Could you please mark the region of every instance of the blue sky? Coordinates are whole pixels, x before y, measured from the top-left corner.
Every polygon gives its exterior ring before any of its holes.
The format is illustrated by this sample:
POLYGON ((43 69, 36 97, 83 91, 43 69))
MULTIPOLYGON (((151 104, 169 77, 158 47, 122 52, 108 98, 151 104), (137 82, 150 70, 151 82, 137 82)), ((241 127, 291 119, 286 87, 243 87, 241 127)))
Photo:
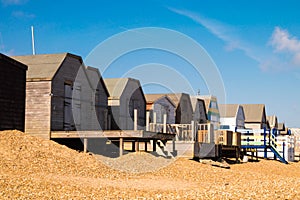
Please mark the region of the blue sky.
MULTIPOLYGON (((31 39, 30 26, 33 25, 35 29, 36 53, 40 54, 49 53, 69 52, 80 55, 85 59, 97 45, 113 35, 130 29, 146 27, 160 27, 174 30, 185 34, 199 43, 209 54, 218 68, 223 79, 226 92, 226 103, 266 103, 267 115, 277 115, 279 120, 284 122, 291 127, 300 127, 300 90, 300 3, 296 1, 229 1, 183 1, 175 0, 169 1, 163 0, 141 1, 88 1, 88 3, 69 1, 17 0, 1 0, 0 25, 0 52, 10 55, 22 55, 31 54, 31 39)), ((129 69, 136 66, 149 63, 160 63, 165 65, 172 66, 178 70, 188 68, 185 61, 169 53, 156 50, 143 50, 145 51, 133 52, 124 56, 112 64, 116 68, 129 69)), ((195 91, 200 90, 201 94, 209 93, 204 81, 200 79, 193 78, 193 71, 183 70, 186 77, 190 77, 190 82, 195 91)), ((121 75, 118 70, 113 70, 104 74, 105 77, 112 77, 121 75)), ((146 92, 155 92, 157 88, 145 87, 146 92)))

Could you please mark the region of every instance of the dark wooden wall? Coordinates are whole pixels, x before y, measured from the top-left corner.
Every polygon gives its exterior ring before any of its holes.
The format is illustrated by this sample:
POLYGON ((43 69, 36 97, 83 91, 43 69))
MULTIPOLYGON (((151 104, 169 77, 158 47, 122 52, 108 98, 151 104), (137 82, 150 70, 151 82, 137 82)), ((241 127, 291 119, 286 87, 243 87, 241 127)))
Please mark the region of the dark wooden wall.
POLYGON ((176 116, 175 123, 178 124, 190 124, 193 118, 193 109, 192 107, 190 98, 188 94, 183 93, 180 99, 179 105, 178 106, 176 110, 176 116))
POLYGON ((81 65, 81 64, 78 59, 73 58, 67 56, 62 65, 56 74, 52 81, 52 98, 51 105, 52 103, 51 110, 51 130, 57 131, 61 131, 64 130, 64 97, 65 93, 64 88, 65 83, 69 83, 69 84, 73 85, 76 78, 77 73, 81 65))
POLYGON ((106 91, 105 84, 103 80, 104 79, 100 79, 98 84, 97 86, 97 90, 95 96, 95 104, 98 120, 99 123, 102 130, 107 130, 108 128, 108 95, 106 91))
POLYGON ((4 130, 15 129, 19 130, 24 131, 25 115, 25 94, 26 78, 26 74, 27 66, 23 66, 17 63, 14 63, 12 59, 9 58, 2 54, 0 54, 0 130, 4 130))

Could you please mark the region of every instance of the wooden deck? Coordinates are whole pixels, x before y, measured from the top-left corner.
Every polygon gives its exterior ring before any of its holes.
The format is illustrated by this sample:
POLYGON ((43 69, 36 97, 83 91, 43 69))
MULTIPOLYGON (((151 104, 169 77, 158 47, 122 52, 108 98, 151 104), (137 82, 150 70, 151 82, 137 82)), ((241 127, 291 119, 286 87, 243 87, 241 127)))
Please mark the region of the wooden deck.
MULTIPOLYGON (((105 138, 112 140, 117 140, 119 143, 119 155, 122 156, 124 151, 124 142, 128 141, 132 142, 133 150, 135 151, 139 151, 139 143, 143 143, 153 141, 153 148, 152 146, 153 151, 156 151, 156 142, 159 140, 165 142, 169 140, 173 140, 175 138, 175 134, 165 133, 159 133, 147 131, 139 130, 109 130, 101 131, 51 131, 50 135, 50 139, 58 139, 79 138, 83 139, 84 152, 88 152, 88 139, 105 138)), ((147 148, 144 149, 147 151, 147 148)))
POLYGON ((51 139, 64 138, 113 138, 136 139, 150 139, 165 140, 172 140, 175 136, 175 134, 165 133, 159 133, 147 131, 139 130, 133 131, 135 130, 107 130, 103 131, 51 131, 50 136, 51 139))

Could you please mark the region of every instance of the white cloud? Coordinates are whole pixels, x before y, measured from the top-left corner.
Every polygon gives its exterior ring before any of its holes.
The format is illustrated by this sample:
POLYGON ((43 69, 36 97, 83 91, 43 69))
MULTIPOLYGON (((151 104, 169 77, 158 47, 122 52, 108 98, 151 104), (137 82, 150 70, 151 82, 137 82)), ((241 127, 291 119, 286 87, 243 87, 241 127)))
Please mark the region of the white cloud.
POLYGON ((225 42, 226 46, 225 49, 230 51, 235 50, 240 50, 244 52, 246 56, 256 61, 262 71, 269 72, 276 72, 280 71, 293 69, 300 66, 300 40, 290 35, 288 31, 275 26, 271 39, 267 45, 255 46, 253 42, 249 42, 244 39, 241 39, 240 35, 237 29, 223 23, 200 16, 199 14, 184 10, 182 10, 171 8, 167 8, 171 11, 178 14, 189 18, 205 27, 208 31, 215 35, 218 38, 225 42), (270 44, 274 49, 273 53, 270 48, 270 44))
POLYGON ((9 5, 21 5, 26 3, 28 1, 26 0, 1 0, 2 5, 8 6, 9 5))
POLYGON ((236 29, 230 26, 215 20, 208 19, 203 17, 198 14, 189 11, 176 9, 172 8, 167 8, 170 10, 176 13, 189 18, 205 27, 205 28, 217 37, 223 41, 224 41, 226 45, 225 48, 227 51, 237 50, 241 50, 242 51, 249 57, 260 63, 261 63, 261 60, 252 50, 246 43, 246 42, 239 38, 236 29))
POLYGON ((216 21, 204 18, 205 17, 200 17, 199 15, 189 11, 182 10, 171 8, 168 9, 176 13, 187 17, 200 24, 206 28, 213 34, 224 41, 227 42, 228 48, 228 49, 232 50, 238 47, 237 41, 233 41, 228 34, 228 32, 232 32, 229 27, 222 24, 216 21))
POLYGON ((21 11, 14 11, 13 13, 12 11, 12 16, 20 19, 31 19, 35 18, 35 15, 30 13, 28 13, 21 11))
POLYGON ((285 53, 289 54, 292 58, 291 63, 300 66, 300 40, 299 40, 295 37, 291 35, 290 34, 287 30, 282 29, 279 27, 275 27, 275 28, 271 37, 270 42, 271 45, 274 49, 275 53, 285 53))
POLYGON ((280 28, 281 27, 275 27, 274 31, 271 38, 270 43, 275 47, 276 51, 285 51, 296 52, 300 51, 300 41, 296 38, 290 35, 288 31, 280 28))

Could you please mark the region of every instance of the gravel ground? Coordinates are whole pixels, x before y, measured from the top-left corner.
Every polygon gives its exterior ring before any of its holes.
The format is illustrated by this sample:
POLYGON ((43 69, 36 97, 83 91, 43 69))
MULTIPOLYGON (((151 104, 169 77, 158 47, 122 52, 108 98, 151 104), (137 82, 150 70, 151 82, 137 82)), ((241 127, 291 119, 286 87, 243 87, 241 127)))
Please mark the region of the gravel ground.
POLYGON ((75 151, 51 141, 33 137, 18 131, 1 131, 0 136, 0 199, 120 199, 300 199, 300 163, 283 164, 277 161, 263 160, 256 162, 230 165, 230 169, 221 168, 183 158, 168 160, 145 153, 134 153, 115 159, 101 157, 75 151))

